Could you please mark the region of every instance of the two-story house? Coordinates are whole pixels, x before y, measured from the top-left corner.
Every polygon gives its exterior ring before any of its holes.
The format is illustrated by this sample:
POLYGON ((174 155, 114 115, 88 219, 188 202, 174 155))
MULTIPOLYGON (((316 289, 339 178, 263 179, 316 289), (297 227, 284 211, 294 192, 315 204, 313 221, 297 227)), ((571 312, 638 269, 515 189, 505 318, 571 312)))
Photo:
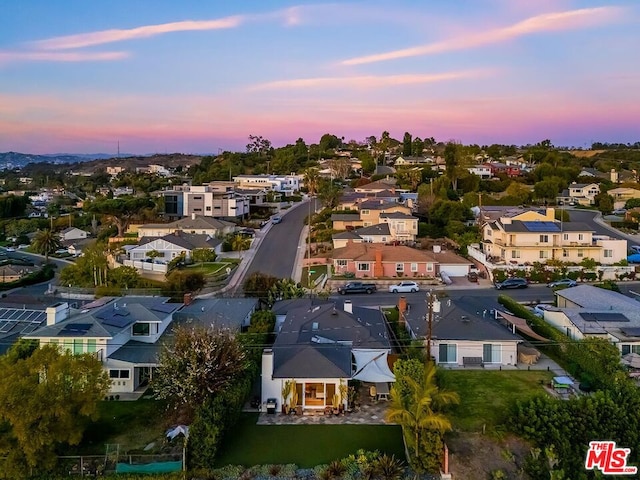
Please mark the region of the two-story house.
POLYGON ((241 218, 249 213, 249 199, 237 193, 234 184, 230 182, 212 182, 211 184, 195 186, 189 185, 175 186, 171 189, 160 192, 160 196, 164 197, 164 215, 170 219, 178 219, 182 217, 190 217, 194 215, 218 218, 241 218))
POLYGON ((293 175, 239 175, 232 178, 238 188, 245 189, 267 189, 282 193, 289 196, 300 190, 301 175, 291 174, 293 175))
POLYGON ((589 257, 604 265, 616 263, 627 257, 627 241, 614 239, 604 235, 596 235, 592 228, 585 224, 577 222, 561 222, 553 219, 553 209, 548 209, 545 216, 535 212, 527 212, 515 217, 502 217, 497 220, 484 224, 482 231, 483 238, 482 243, 483 251, 494 263, 501 262, 519 264, 538 262, 545 263, 550 259, 578 263, 589 257))
POLYGON ((466 167, 470 174, 476 175, 482 179, 489 179, 493 176, 491 168, 489 165, 484 164, 482 165, 477 165, 470 167, 466 167))
POLYGON ((556 201, 560 206, 564 203, 569 204, 577 204, 586 206, 595 205, 595 198, 600 192, 600 187, 598 183, 582 184, 575 183, 570 184, 568 189, 563 190, 561 194, 556 197, 556 201))
POLYGON ((627 201, 631 199, 635 199, 640 198, 640 190, 635 189, 631 188, 619 187, 621 188, 615 188, 606 192, 613 198, 614 204, 614 208, 617 209, 624 208, 627 201))
POLYGON ((334 230, 343 230, 376 225, 383 222, 382 215, 392 213, 402 213, 407 215, 411 215, 411 209, 404 205, 395 203, 387 202, 383 200, 367 200, 357 204, 358 214, 333 214, 331 218, 334 230))
POLYGON ((160 224, 145 224, 137 226, 137 233, 139 238, 146 237, 161 237, 178 232, 208 235, 212 237, 218 237, 235 231, 236 225, 233 223, 211 217, 199 216, 193 213, 190 217, 181 219, 170 223, 160 224))
POLYGON ((46 309, 46 325, 27 335, 23 338, 37 340, 41 346, 45 344, 55 345, 74 354, 91 353, 101 361, 111 380, 111 393, 133 392, 147 386, 157 365, 159 349, 158 341, 172 321, 172 313, 183 304, 177 303, 167 303, 170 298, 158 297, 129 297, 113 299, 106 296, 91 303, 84 305, 81 310, 71 309, 67 303, 60 303, 46 309))

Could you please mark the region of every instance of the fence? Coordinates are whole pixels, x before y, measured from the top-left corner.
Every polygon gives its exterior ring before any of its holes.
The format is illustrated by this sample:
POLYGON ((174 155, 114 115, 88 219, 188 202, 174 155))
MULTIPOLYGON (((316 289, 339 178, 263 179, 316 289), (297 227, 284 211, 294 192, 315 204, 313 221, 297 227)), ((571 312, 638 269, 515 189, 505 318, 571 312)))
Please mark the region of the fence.
POLYGON ((158 263, 141 261, 131 260, 124 260, 124 266, 130 266, 135 268, 144 272, 149 272, 161 274, 166 274, 168 269, 167 264, 162 264, 158 263))

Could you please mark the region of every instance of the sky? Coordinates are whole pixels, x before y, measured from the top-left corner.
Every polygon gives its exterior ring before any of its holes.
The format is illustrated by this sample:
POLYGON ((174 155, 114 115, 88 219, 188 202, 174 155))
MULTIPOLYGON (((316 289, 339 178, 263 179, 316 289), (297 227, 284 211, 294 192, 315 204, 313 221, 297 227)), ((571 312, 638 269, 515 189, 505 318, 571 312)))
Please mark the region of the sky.
POLYGON ((250 135, 262 135, 278 147, 303 139, 316 144, 325 132, 357 142, 386 131, 400 141, 407 130, 414 136, 488 145, 494 143, 523 145, 550 139, 554 145, 587 148, 594 142, 640 142, 640 2, 633 0, 376 0, 323 2, 246 0, 235 2, 216 0, 5 0, 0 3, 0 150, 30 153, 116 153, 118 148, 126 153, 213 153, 244 150, 250 135))

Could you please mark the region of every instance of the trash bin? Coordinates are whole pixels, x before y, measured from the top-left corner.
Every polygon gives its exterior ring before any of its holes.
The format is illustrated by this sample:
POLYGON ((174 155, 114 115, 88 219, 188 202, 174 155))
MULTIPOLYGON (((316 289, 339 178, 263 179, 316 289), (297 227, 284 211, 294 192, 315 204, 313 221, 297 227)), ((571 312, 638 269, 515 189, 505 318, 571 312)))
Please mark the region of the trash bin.
POLYGON ((268 415, 269 414, 275 414, 277 410, 277 399, 275 398, 269 398, 266 403, 266 407, 268 415))

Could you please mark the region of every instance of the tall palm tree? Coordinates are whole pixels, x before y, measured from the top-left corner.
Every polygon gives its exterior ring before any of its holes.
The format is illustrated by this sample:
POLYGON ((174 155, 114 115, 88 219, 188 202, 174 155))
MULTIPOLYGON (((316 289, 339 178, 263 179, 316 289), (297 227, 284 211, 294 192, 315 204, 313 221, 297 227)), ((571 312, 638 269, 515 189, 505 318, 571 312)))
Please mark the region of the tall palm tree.
POLYGON ((33 241, 33 246, 37 253, 45 255, 45 263, 48 263, 49 255, 59 249, 61 245, 58 235, 48 228, 37 232, 33 241))
POLYGON ((239 234, 233 236, 231 243, 231 247, 233 251, 238 251, 238 258, 240 258, 240 251, 248 249, 250 245, 250 239, 247 238, 239 234))
POLYGON ((320 178, 318 169, 312 167, 305 170, 304 177, 304 183, 308 190, 309 195, 312 196, 316 194, 318 190, 318 183, 320 178))
POLYGON ((451 421, 440 411, 446 405, 459 403, 459 395, 455 392, 440 390, 436 382, 436 367, 431 361, 425 367, 424 377, 419 382, 407 376, 404 380, 409 387, 409 393, 403 396, 393 387, 391 391, 391 400, 387 415, 387 420, 400 424, 408 441, 413 441, 416 459, 419 454, 420 436, 427 430, 434 430, 442 433, 452 429, 451 421))

